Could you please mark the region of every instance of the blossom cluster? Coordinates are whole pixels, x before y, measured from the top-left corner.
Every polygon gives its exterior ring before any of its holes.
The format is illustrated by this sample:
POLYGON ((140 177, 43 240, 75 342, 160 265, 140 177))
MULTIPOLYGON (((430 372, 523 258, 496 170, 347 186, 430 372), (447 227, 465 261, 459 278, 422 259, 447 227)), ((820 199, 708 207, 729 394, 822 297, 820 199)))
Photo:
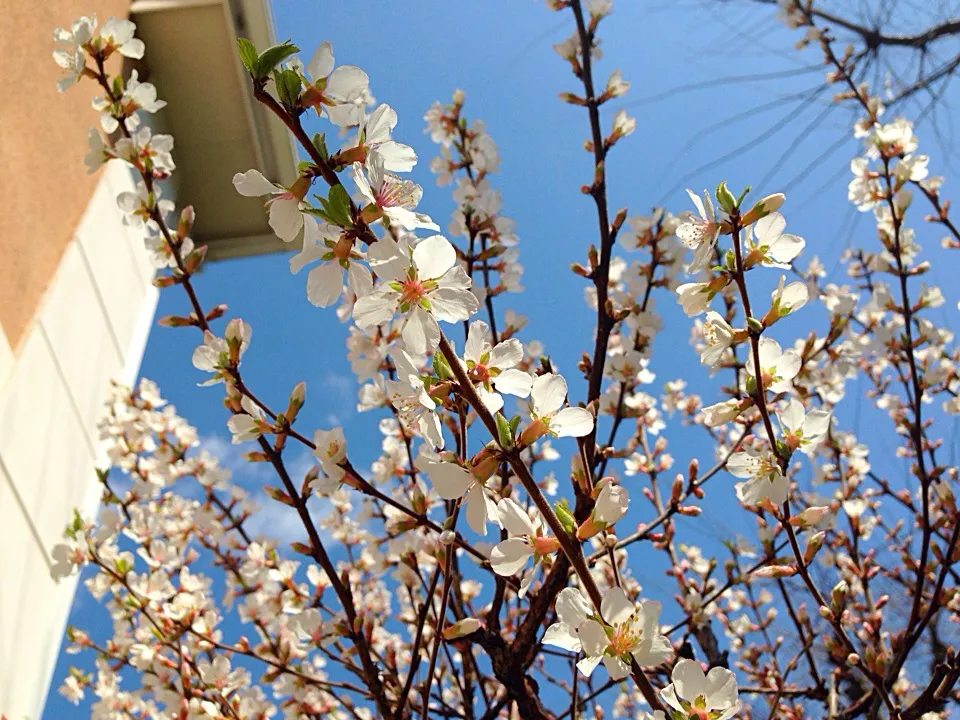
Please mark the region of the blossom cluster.
POLYGON ((630 84, 617 69, 599 83, 600 27, 613 10, 610 0, 549 0, 549 9, 571 14, 575 33, 554 48, 579 86, 559 98, 588 112, 593 176, 583 189, 596 210, 600 237, 571 268, 597 321, 575 372, 562 373, 516 309, 497 307, 523 292, 519 234, 494 179, 504 161, 483 122, 468 119, 463 91, 426 111, 426 131, 440 150, 430 164, 440 187, 451 186, 454 209, 445 234, 421 206, 424 189, 409 178, 420 158, 395 136, 400 120, 394 108, 373 98, 370 77, 359 67, 336 64, 331 43, 321 42, 305 65, 290 42, 260 51, 244 39, 238 49, 255 98, 294 130, 304 156, 295 177, 268 178, 255 168, 235 173, 236 192, 262 204, 273 233, 299 251, 289 259, 293 275, 307 268, 305 300, 346 322, 346 352, 358 384, 358 411, 378 414, 379 454, 367 470, 345 428, 305 428, 306 383, 295 384, 280 406, 257 392, 241 360, 257 350, 250 325, 218 305, 204 308, 191 280, 206 255, 190 238, 194 212, 161 198, 161 185, 175 170, 172 137, 153 134, 145 117, 164 107, 153 85, 105 73, 109 55, 143 56, 132 22, 84 18, 55 34, 62 90, 87 77, 101 87, 87 165, 126 162, 139 174, 139 188, 116 199, 129 225, 140 228, 159 268, 155 285, 186 290, 191 314, 162 318, 162 325, 200 330, 192 364, 222 396, 231 438, 251 464, 276 474, 260 496, 240 488, 148 380, 133 391, 116 388, 101 430, 112 468, 102 474, 104 508, 96 521, 78 516, 53 552, 55 577, 86 569, 85 585, 113 616, 113 634, 102 640, 72 627, 70 649, 94 656, 94 670, 73 669, 60 691, 76 703, 94 694, 93 717, 208 718, 544 717, 557 710, 579 717, 608 690, 613 716, 678 720, 855 715, 859 708, 893 717, 938 718, 960 675, 954 650, 925 650, 921 639, 944 648, 940 627, 960 617, 960 591, 951 578, 960 535, 953 489, 957 471, 944 463, 927 407, 960 414, 960 354, 926 311, 945 303, 938 288, 916 284, 929 268, 906 214, 918 191, 949 228, 947 209, 908 119, 880 122, 883 104, 852 80, 853 58, 837 56, 807 3, 781 0, 782 19, 825 52, 830 82, 848 85, 838 98, 864 109, 851 132, 865 150, 852 164, 849 200, 875 217, 880 248, 845 254, 849 285, 828 283, 820 260, 796 267, 808 241, 787 229, 785 194, 734 193, 725 183, 689 197, 693 211, 609 212, 607 156, 636 130, 637 120, 620 107, 605 127, 599 108, 628 94, 630 84), (866 379, 872 404, 890 417, 898 455, 910 461, 906 481, 876 467, 843 403, 853 379, 866 379), (672 319, 685 317, 707 383, 670 377, 655 391, 656 339, 672 319), (686 541, 706 507, 706 483, 725 513, 735 506, 757 534, 708 550, 686 541), (671 443, 688 431, 707 439, 714 457, 690 459, 678 473, 671 443), (295 526, 292 542, 269 537, 276 510, 295 526), (798 331, 800 312, 823 314, 827 331, 798 331), (655 578, 663 563, 677 593, 659 592, 655 578), (336 132, 306 133, 308 119, 336 132), (599 687, 594 673, 601 664, 610 681, 599 687), (908 606, 898 614, 891 586, 908 606), (297 450, 310 460, 295 472, 297 450))

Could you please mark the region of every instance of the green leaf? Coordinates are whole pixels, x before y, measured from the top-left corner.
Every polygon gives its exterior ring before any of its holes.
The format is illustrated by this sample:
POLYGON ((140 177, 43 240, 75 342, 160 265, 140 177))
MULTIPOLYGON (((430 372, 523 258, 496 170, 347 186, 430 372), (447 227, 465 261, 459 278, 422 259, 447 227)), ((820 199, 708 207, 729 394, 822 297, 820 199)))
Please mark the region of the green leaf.
POLYGON ((325 141, 325 134, 317 133, 312 137, 312 143, 324 160, 329 159, 329 153, 325 141))
POLYGON ((318 198, 322 206, 323 210, 328 217, 330 222, 341 227, 352 227, 351 204, 349 194, 343 186, 338 184, 331 187, 329 193, 328 198, 318 198))
POLYGON ((727 250, 724 256, 724 266, 726 270, 732 273, 736 273, 736 256, 734 250, 727 250))
POLYGON ((299 74, 291 70, 282 70, 274 70, 274 80, 277 90, 278 96, 282 104, 288 108, 295 108, 298 104, 302 85, 299 74))
POLYGON ((500 446, 506 449, 512 448, 514 437, 511 431, 509 421, 499 412, 495 414, 495 418, 497 427, 498 439, 500 446))
POLYGON ((739 196, 736 201, 736 207, 740 207, 747 194, 752 190, 751 186, 746 186, 739 196))
POLYGON ((564 498, 554 503, 554 509, 558 519, 569 535, 574 533, 576 526, 575 518, 569 507, 567 500, 564 498))
POLYGON ((257 51, 252 42, 245 38, 237 38, 239 56, 244 66, 249 73, 254 73, 256 68, 259 56, 257 51))
POLYGON ((442 380, 450 380, 454 378, 452 371, 445 357, 439 352, 435 352, 433 356, 433 369, 437 376, 442 380))
POLYGON ((715 195, 719 204, 723 210, 729 213, 736 207, 736 199, 727 187, 726 182, 721 182, 717 187, 715 195))
POLYGON ((285 41, 284 43, 270 47, 260 54, 255 64, 253 74, 255 78, 260 79, 265 77, 271 73, 283 60, 299 52, 299 48, 289 41, 285 41))

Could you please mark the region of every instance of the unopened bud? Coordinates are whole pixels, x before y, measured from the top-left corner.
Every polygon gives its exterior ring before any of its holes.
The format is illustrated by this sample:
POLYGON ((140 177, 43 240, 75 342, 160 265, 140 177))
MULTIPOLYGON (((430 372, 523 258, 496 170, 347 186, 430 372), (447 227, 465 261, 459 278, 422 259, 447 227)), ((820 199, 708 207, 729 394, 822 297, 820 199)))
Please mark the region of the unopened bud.
POLYGON ((829 506, 817 506, 808 508, 796 516, 790 517, 790 524, 794 526, 803 528, 814 526, 823 520, 830 512, 829 506))
POLYGON ((576 95, 572 93, 568 92, 558 93, 561 101, 571 104, 582 106, 586 104, 584 100, 576 95))
POLYGON ((449 546, 453 544, 456 538, 456 533, 452 530, 444 530, 440 535, 439 540, 441 544, 445 546, 449 546))
POLYGON ((590 267, 594 270, 598 267, 599 263, 599 254, 597 249, 595 245, 591 243, 588 249, 588 260, 590 267))
POLYGON ((479 619, 470 617, 471 618, 465 618, 445 628, 442 633, 444 639, 449 641, 462 638, 475 632, 484 626, 479 619))
POLYGON ((181 240, 189 234, 195 221, 195 212, 193 206, 185 206, 181 212, 177 228, 177 235, 181 240))
POLYGON ((825 531, 821 531, 811 536, 808 541, 803 556, 803 561, 805 566, 810 565, 822 546, 826 535, 825 531))
POLYGON ((749 225, 779 209, 785 200, 785 196, 781 193, 776 193, 763 198, 754 205, 741 219, 741 225, 745 226, 749 225))
POLYGON ((670 504, 674 505, 678 504, 681 498, 684 483, 684 479, 683 475, 678 473, 671 487, 671 497, 670 504))
POLYGON ((837 616, 841 614, 845 605, 848 590, 848 586, 846 582, 841 580, 834 587, 831 592, 831 606, 830 608, 835 616, 837 616))
POLYGON ((793 565, 767 565, 753 572, 754 577, 771 578, 784 578, 794 576, 797 572, 797 568, 793 565))

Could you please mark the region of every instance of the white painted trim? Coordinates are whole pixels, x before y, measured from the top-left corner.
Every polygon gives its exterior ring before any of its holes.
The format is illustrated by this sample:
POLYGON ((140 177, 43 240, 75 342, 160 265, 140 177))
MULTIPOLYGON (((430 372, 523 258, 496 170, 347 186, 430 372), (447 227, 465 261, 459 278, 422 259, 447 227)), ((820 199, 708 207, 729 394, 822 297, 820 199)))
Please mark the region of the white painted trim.
POLYGON ((13 350, 7 338, 2 326, 0 324, 0 391, 1 393, 8 376, 14 365, 14 355, 13 350))

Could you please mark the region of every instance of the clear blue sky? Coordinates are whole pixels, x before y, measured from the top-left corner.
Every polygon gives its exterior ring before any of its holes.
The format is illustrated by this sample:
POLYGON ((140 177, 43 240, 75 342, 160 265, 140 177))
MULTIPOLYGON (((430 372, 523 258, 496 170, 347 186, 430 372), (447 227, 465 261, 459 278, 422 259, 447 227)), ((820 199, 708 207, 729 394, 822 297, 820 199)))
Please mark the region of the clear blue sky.
MULTIPOLYGON (((273 4, 278 36, 298 43, 306 60, 321 40, 332 40, 338 64, 356 64, 368 72, 375 97, 397 109, 400 120, 394 137, 413 146, 422 160, 412 176, 425 187, 421 208, 445 227, 453 206, 448 188, 437 188, 427 163, 437 149, 423 133, 422 115, 434 100, 448 101, 455 87, 467 91, 467 116, 485 120, 503 158, 501 173, 491 179, 504 196, 504 213, 517 222, 527 293, 498 303, 531 317, 522 340, 539 339, 571 383, 571 400, 584 397, 574 366, 582 350, 592 349, 593 314, 582 301, 583 281, 567 270, 597 238, 593 203, 578 190, 590 178, 591 160, 580 146, 589 133, 585 111, 559 103, 557 92, 578 89, 567 65, 550 48, 572 33, 571 13, 549 13, 541 3, 518 0, 390 2, 379 0, 279 0, 273 4)), ((630 94, 604 108, 607 120, 621 106, 637 117, 639 130, 614 150, 607 166, 610 204, 644 215, 657 203, 676 211, 689 209, 684 187, 702 190, 726 179, 734 189, 751 183, 758 194, 785 190, 788 229, 808 239, 801 267, 818 254, 839 285, 845 281, 837 258, 850 241, 873 244, 872 218, 861 218, 846 200, 847 164, 858 148, 848 136, 849 118, 845 112, 825 112, 829 93, 803 105, 800 97, 823 79, 816 50, 799 53, 791 48, 797 36, 774 24, 772 8, 747 3, 723 5, 686 0, 619 0, 615 14, 601 25, 604 55, 596 70, 600 84, 615 67, 633 84, 630 94)), ((372 462, 379 439, 365 452, 359 439, 375 433, 376 416, 355 414, 356 384, 345 358, 345 330, 332 311, 317 310, 305 300, 304 276, 290 276, 286 257, 277 255, 210 265, 196 281, 203 304, 228 303, 230 316, 241 316, 254 327, 252 347, 244 359, 245 375, 271 404, 279 405, 295 382, 306 380, 308 403, 299 421, 305 429, 342 423, 360 463, 372 462)), ((164 394, 239 471, 235 479, 254 493, 266 480, 250 474, 231 451, 218 389, 196 387, 201 375, 189 364, 197 333, 157 328, 150 338, 141 372, 159 383, 164 394)), ((670 296, 656 299, 667 329, 656 341, 652 368, 658 375, 653 394, 669 379, 683 377, 710 402, 715 395, 688 341, 691 324, 670 296)), ((689 527, 685 540, 709 546, 730 533, 725 511, 733 507, 732 479, 723 476, 708 490, 707 513, 689 527)), ((677 431, 669 436, 678 471, 695 455, 710 465, 713 455, 699 433, 677 431)), ((74 657, 65 657, 58 667, 44 718, 69 720, 90 716, 86 705, 74 709, 54 692, 74 657)), ((106 629, 104 614, 81 587, 69 622, 96 630, 106 629)), ((785 345, 817 323, 817 310, 778 325, 775 335, 785 345)), ((933 154, 932 171, 955 176, 928 126, 920 126, 921 150, 933 154)), ((674 586, 655 571, 640 578, 650 596, 673 594, 674 586)), ((163 292, 157 316, 186 311, 182 294, 175 289, 163 292)), ((928 231, 920 237, 930 258, 942 257, 936 236, 928 231)), ((838 415, 849 429, 859 418, 854 400, 838 415)), ((874 462, 899 466, 887 448, 875 447, 874 462)), ((959 289, 945 286, 946 312, 953 316, 959 289)), ((294 517, 280 531, 295 533, 294 517)))

